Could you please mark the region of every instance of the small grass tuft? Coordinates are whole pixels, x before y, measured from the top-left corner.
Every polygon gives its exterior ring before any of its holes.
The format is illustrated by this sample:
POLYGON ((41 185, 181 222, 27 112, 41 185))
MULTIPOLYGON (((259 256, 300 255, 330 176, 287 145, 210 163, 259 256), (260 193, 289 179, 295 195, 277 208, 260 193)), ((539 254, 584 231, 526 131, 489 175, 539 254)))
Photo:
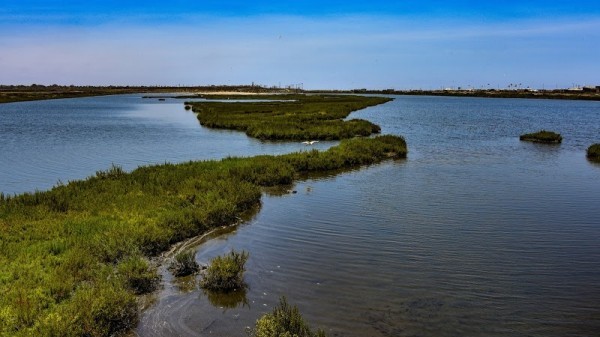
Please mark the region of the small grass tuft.
POLYGON ((179 277, 190 275, 199 272, 199 266, 195 259, 195 253, 192 251, 185 251, 177 254, 169 267, 174 276, 179 277))
POLYGON ((217 291, 229 291, 244 288, 245 284, 243 280, 243 274, 245 270, 245 264, 249 256, 247 252, 243 251, 241 252, 231 251, 230 253, 222 256, 218 256, 211 261, 209 266, 206 271, 203 279, 201 282, 201 287, 208 290, 217 291))
POLYGON ((270 313, 265 314, 259 319, 256 322, 255 328, 248 333, 252 337, 292 336, 297 337, 325 337, 327 336, 324 331, 320 329, 315 332, 311 330, 309 326, 299 312, 298 308, 295 306, 290 306, 287 302, 286 298, 282 297, 278 306, 270 313))

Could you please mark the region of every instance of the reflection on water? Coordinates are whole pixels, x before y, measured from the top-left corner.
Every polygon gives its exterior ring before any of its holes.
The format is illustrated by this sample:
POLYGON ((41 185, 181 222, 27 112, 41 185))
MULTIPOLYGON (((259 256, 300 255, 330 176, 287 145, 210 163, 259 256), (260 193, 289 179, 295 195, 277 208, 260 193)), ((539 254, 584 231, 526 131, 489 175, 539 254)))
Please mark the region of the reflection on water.
POLYGON ((236 308, 240 306, 249 308, 250 306, 249 302, 247 298, 247 290, 244 288, 226 292, 222 292, 206 290, 202 291, 204 295, 212 305, 218 308, 231 309, 236 308))

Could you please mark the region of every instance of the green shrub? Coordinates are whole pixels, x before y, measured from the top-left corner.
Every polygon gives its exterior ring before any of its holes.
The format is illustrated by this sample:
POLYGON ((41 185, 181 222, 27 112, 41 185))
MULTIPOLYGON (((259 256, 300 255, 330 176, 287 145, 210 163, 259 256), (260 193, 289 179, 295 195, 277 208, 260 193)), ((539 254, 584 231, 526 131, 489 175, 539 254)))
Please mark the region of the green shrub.
POLYGON ((76 330, 77 334, 81 336, 91 336, 96 337, 116 335, 135 327, 138 321, 138 309, 135 296, 123 289, 119 284, 105 281, 98 284, 92 285, 84 285, 77 290, 73 297, 71 305, 67 309, 70 316, 71 324, 71 328, 76 330))
POLYGON ((211 260, 210 264, 206 270, 203 280, 201 282, 201 287, 205 289, 216 291, 227 291, 244 288, 245 284, 243 280, 243 274, 245 270, 245 264, 249 256, 247 252, 243 251, 241 252, 231 251, 230 253, 222 256, 218 256, 211 260))
POLYGON ((324 331, 320 329, 315 332, 312 331, 299 312, 298 308, 295 306, 290 306, 287 302, 285 297, 282 297, 278 306, 270 313, 265 314, 259 319, 257 321, 254 329, 250 331, 250 336, 255 337, 327 337, 324 331))
POLYGON ((600 143, 598 143, 590 146, 587 150, 587 156, 589 159, 596 160, 600 160, 600 143))
POLYGON ((154 268, 151 268, 147 260, 139 256, 133 256, 125 259, 117 264, 117 272, 123 279, 126 286, 136 294, 142 294, 154 291, 159 283, 159 278, 154 268))
POLYGON ((169 267, 174 276, 179 277, 190 275, 195 273, 199 271, 199 266, 195 259, 195 253, 192 251, 185 251, 176 255, 169 267))
POLYGON ((537 142, 542 143, 562 143, 562 136, 559 134, 551 131, 541 130, 540 131, 533 133, 524 134, 520 136, 520 140, 525 141, 537 142))

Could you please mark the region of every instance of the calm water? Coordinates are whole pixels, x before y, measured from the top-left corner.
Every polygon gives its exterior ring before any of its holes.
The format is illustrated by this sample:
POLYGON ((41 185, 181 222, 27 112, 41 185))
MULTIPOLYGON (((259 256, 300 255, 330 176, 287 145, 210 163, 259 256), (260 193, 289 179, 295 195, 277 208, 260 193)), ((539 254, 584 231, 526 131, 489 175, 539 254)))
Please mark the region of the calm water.
MULTIPOLYGON (((326 328, 332 336, 595 336, 600 330, 600 165, 588 162, 585 157, 586 146, 600 141, 600 102, 423 97, 400 96, 393 102, 354 113, 355 117, 368 119, 382 126, 383 132, 406 136, 410 150, 408 159, 359 169, 334 176, 310 177, 292 187, 297 194, 264 195, 262 208, 253 218, 235 230, 204 241, 197 248, 197 260, 202 263, 233 248, 250 251, 246 279, 250 289, 234 298, 216 297, 185 285, 164 274, 165 286, 152 307, 144 312, 137 334, 143 336, 245 336, 244 327, 251 326, 261 314, 271 310, 282 294, 298 306, 312 326, 326 328), (562 145, 548 146, 519 142, 518 134, 543 128, 559 131, 565 139, 562 145)), ((140 163, 220 157, 228 154, 277 153, 302 148, 297 144, 260 143, 235 132, 205 131, 181 105, 150 103, 130 95, 112 98, 61 101, 75 113, 77 104, 111 105, 101 123, 115 122, 115 127, 140 131, 123 137, 123 150, 130 154, 149 153, 140 163), (158 144, 168 143, 166 154, 158 144)), ((133 167, 140 164, 123 153, 112 154, 111 150, 87 150, 90 166, 83 177, 115 161, 133 167), (122 157, 104 162, 92 152, 122 157)), ((30 190, 37 187, 28 177, 54 171, 31 165, 16 165, 2 160, 2 173, 17 169, 29 186, 23 188, 16 182, 12 190, 30 190), (30 166, 39 171, 28 176, 30 166)), ((76 142, 97 145, 101 137, 91 132, 76 142)), ((78 123, 100 114, 91 112, 78 123)), ((21 146, 20 155, 34 150, 21 146)), ((2 133, 2 158, 6 136, 2 133)), ((66 156, 58 148, 54 156, 66 156)), ((64 162, 57 175, 64 174, 64 162)), ((109 143, 118 137, 105 137, 109 143)), ((43 109, 34 116, 43 117, 43 109)))
MULTIPOLYGON (((259 154, 281 154, 301 149, 304 145, 297 143, 267 143, 252 139, 239 132, 209 130, 200 126, 193 112, 184 110, 182 100, 168 99, 163 102, 156 99, 142 99, 142 95, 120 95, 112 96, 0 104, 0 191, 9 194, 49 189, 58 182, 85 178, 114 164, 122 166, 125 170, 131 170, 139 166, 158 163, 222 158, 228 156, 245 156, 259 154)), ((320 149, 332 145, 328 142, 317 144, 320 149)))

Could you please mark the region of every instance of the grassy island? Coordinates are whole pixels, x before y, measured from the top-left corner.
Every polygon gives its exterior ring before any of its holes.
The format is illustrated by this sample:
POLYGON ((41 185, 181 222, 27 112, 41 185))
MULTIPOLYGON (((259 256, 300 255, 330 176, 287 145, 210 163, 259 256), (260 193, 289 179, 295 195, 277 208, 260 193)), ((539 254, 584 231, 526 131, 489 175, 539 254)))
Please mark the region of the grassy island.
POLYGON ((303 173, 350 168, 357 165, 376 163, 389 158, 401 158, 407 156, 406 142, 400 137, 386 135, 373 138, 349 139, 326 151, 311 150, 277 156, 261 156, 141 167, 129 173, 115 167, 99 172, 85 180, 58 185, 48 191, 9 196, 0 194, 0 294, 0 336, 111 336, 135 327, 138 317, 136 295, 152 290, 156 282, 156 270, 147 259, 166 250, 174 243, 200 234, 218 226, 234 223, 243 212, 260 203, 262 187, 291 183, 303 173))
POLYGON ((592 160, 596 160, 600 161, 600 143, 598 143, 590 146, 587 150, 587 158, 591 159, 592 160))
POLYGON ((533 133, 524 134, 520 136, 520 140, 525 141, 552 144, 558 144, 562 142, 562 137, 560 134, 550 131, 543 130, 533 133))
POLYGON ((297 95, 251 96, 231 96, 215 97, 221 99, 235 98, 247 100, 258 99, 275 99, 279 101, 237 102, 186 102, 187 105, 191 105, 201 124, 207 127, 244 131, 248 136, 264 140, 336 140, 369 135, 380 132, 380 127, 368 121, 359 119, 344 120, 351 112, 390 101, 390 98, 343 95, 297 95))

